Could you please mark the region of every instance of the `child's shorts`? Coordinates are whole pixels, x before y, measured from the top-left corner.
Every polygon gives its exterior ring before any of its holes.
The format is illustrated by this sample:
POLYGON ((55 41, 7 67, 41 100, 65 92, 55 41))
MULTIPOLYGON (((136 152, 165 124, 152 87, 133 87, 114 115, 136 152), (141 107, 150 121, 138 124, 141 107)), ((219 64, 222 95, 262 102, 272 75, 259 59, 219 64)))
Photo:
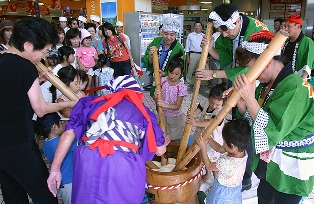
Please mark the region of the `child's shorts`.
POLYGON ((167 135, 170 135, 171 140, 177 140, 181 138, 182 138, 183 133, 185 124, 184 122, 183 113, 182 115, 171 117, 169 117, 165 116, 165 120, 166 132, 167 135))
POLYGON ((61 185, 63 186, 59 188, 58 191, 57 195, 58 199, 60 199, 66 204, 71 204, 72 187, 72 183, 67 184, 61 185))
POLYGON ((241 192, 242 184, 239 185, 235 187, 230 187, 224 186, 219 183, 216 178, 214 178, 214 182, 212 187, 208 193, 206 197, 206 204, 241 204, 242 202, 242 196, 241 192))
POLYGON ((86 73, 87 75, 94 76, 94 72, 93 68, 88 68, 87 72, 86 73))

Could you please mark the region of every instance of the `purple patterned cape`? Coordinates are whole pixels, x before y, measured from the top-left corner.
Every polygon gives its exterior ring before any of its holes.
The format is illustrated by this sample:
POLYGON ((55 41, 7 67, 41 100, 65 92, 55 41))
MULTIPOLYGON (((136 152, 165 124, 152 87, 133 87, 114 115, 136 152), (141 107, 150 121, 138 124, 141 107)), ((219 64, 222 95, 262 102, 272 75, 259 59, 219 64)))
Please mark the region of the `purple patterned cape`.
MULTIPOLYGON (((84 145, 80 145, 75 149, 74 156, 74 170, 72 196, 72 204, 84 204, 88 203, 99 204, 111 204, 115 203, 124 204, 138 204, 143 200, 145 191, 146 173, 145 161, 153 159, 154 153, 149 153, 146 134, 141 142, 138 154, 130 152, 115 151, 113 155, 102 158, 97 148, 93 151, 84 145)), ((102 101, 92 104, 90 103, 98 97, 86 97, 80 99, 71 112, 70 120, 65 129, 73 129, 79 142, 86 130, 86 125, 89 121, 90 116, 106 101, 102 101)), ((115 119, 129 122, 139 127, 143 130, 147 130, 148 123, 142 114, 133 103, 124 99, 114 107, 118 113, 115 119)), ((159 128, 156 116, 146 107, 145 107, 152 121, 157 146, 162 146, 164 143, 163 131, 159 128)))

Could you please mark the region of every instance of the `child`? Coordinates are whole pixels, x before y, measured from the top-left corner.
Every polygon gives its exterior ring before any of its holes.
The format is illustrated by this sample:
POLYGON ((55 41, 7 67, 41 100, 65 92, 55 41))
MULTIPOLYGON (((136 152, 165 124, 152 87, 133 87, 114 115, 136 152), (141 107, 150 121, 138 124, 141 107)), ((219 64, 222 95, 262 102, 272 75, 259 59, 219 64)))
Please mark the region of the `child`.
POLYGON ((93 68, 96 64, 95 60, 97 60, 97 52, 95 48, 90 45, 91 41, 91 35, 86 29, 82 29, 81 32, 81 47, 77 50, 76 55, 76 59, 79 66, 79 69, 85 71, 87 74, 89 79, 87 87, 87 89, 90 89, 92 80, 92 77, 94 74, 93 68))
MULTIPOLYGON (((181 138, 183 133, 185 123, 184 122, 181 106, 184 97, 188 94, 186 85, 180 80, 180 78, 184 69, 184 60, 176 56, 169 63, 168 74, 169 75, 161 78, 161 88, 162 100, 157 101, 157 105, 163 107, 164 115, 165 116, 166 132, 170 136, 171 140, 177 140, 181 138)), ((155 100, 160 92, 155 90, 155 100)))
MULTIPOLYGON (((43 147, 44 156, 48 158, 52 163, 60 138, 60 137, 65 130, 65 126, 67 121, 63 118, 62 120, 56 112, 44 115, 42 118, 38 118, 37 121, 41 128, 38 128, 40 135, 42 135, 46 138, 43 144, 42 149, 43 147)), ((62 178, 61 183, 62 187, 59 188, 57 193, 58 199, 62 200, 65 204, 71 204, 72 185, 73 169, 73 162, 74 158, 73 152, 76 146, 76 140, 74 140, 61 165, 62 178)))
MULTIPOLYGON (((101 54, 99 55, 98 56, 98 64, 100 68, 96 69, 94 72, 94 73, 96 76, 95 80, 96 84, 97 87, 103 86, 113 79, 113 76, 114 70, 106 65, 107 63, 107 58, 105 55, 101 54)), ((105 95, 112 92, 106 89, 102 89, 102 90, 97 91, 97 95, 100 96, 105 95)))
POLYGON ((84 92, 86 89, 88 82, 89 81, 88 76, 85 71, 81 70, 78 70, 79 75, 80 79, 80 86, 79 90, 84 92))
POLYGON ((206 200, 206 204, 231 203, 242 203, 242 196, 241 192, 243 176, 245 171, 247 158, 247 153, 245 150, 248 146, 250 142, 251 134, 250 136, 251 129, 247 121, 242 119, 233 120, 225 124, 225 125, 222 131, 222 135, 224 143, 223 146, 214 141, 212 137, 209 137, 208 142, 216 152, 225 152, 219 156, 216 162, 211 162, 207 155, 207 150, 206 146, 207 142, 203 138, 201 134, 196 141, 201 149, 201 154, 203 162, 205 166, 207 171, 214 171, 214 182, 213 186, 207 195, 206 200))
POLYGON ((45 62, 46 65, 50 71, 54 71, 52 70, 59 64, 58 55, 58 51, 55 49, 52 48, 50 49, 45 62))
MULTIPOLYGON (((204 129, 209 126, 213 118, 217 117, 216 116, 222 108, 224 103, 223 93, 226 89, 224 83, 217 85, 211 89, 208 100, 205 100, 200 103, 195 110, 192 118, 187 118, 187 123, 191 124, 196 127, 193 138, 194 142, 199 136, 204 129), (194 119, 199 115, 199 120, 194 119)), ((222 130, 224 125, 227 121, 232 119, 231 114, 228 114, 226 117, 213 132, 211 136, 215 141, 221 145, 223 145, 222 130)), ((211 161, 216 161, 220 154, 219 152, 216 152, 208 143, 207 148, 207 155, 211 161)), ((213 177, 212 172, 206 170, 206 174, 202 177, 202 181, 211 184, 212 179, 213 177)))
MULTIPOLYGON (((80 46, 80 40, 81 34, 78 28, 70 28, 66 33, 65 41, 67 46, 69 46, 73 48, 76 56, 76 52, 77 50, 80 46)), ((73 64, 72 62, 71 64, 75 69, 77 69, 77 62, 75 57, 73 64)))
POLYGON ((69 46, 63 46, 58 49, 58 56, 60 63, 53 69, 53 73, 57 76, 58 71, 62 68, 65 67, 66 67, 73 63, 75 58, 74 56, 75 52, 73 48, 69 46))
MULTIPOLYGON (((212 120, 212 119, 216 117, 216 116, 222 108, 224 102, 223 93, 226 89, 225 88, 225 84, 223 83, 217 85, 211 89, 208 100, 201 101, 201 102, 194 111, 194 113, 192 118, 187 118, 187 123, 192 124, 192 125, 197 127, 194 134, 193 139, 193 141, 195 141, 203 130, 207 127, 208 127, 212 120), (198 116, 199 116, 199 120, 194 119, 198 116)), ((223 141, 221 133, 225 122, 232 119, 230 114, 228 114, 223 122, 213 131, 212 135, 213 139, 221 145, 223 145, 223 141)), ((208 147, 208 155, 212 161, 216 159, 214 158, 218 158, 220 154, 215 151, 209 146, 208 147)))
MULTIPOLYGON (((85 96, 84 92, 83 92, 79 90, 80 86, 80 79, 78 71, 71 66, 73 65, 69 65, 69 66, 61 68, 58 73, 58 76, 61 81, 67 86, 80 98, 84 97, 85 96)), ((65 117, 68 118, 70 114, 70 108, 66 108, 61 110, 60 109, 60 113, 65 117)), ((56 102, 69 101, 69 100, 66 96, 62 95, 61 95, 57 98, 56 102)), ((56 87, 52 86, 51 89, 53 92, 52 88, 56 89, 54 88, 56 87)))

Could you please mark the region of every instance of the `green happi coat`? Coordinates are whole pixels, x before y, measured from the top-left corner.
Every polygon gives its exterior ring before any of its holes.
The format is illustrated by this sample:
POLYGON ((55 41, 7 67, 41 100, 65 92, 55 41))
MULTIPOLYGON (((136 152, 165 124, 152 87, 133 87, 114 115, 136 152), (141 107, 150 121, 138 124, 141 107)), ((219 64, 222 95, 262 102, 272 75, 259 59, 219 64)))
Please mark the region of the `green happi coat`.
MULTIPOLYGON (((303 76, 303 72, 307 72, 309 76, 311 75, 311 71, 314 67, 314 59, 313 55, 314 51, 314 43, 311 39, 306 36, 303 36, 300 41, 301 42, 296 43, 296 44, 293 57, 292 60, 292 67, 294 71, 296 71, 299 76, 303 76)), ((289 40, 285 43, 287 44, 288 43, 290 39, 287 39, 289 40)), ((284 48, 283 51, 284 53, 284 48)))
MULTIPOLYGON (((300 77, 293 73, 291 67, 291 62, 283 69, 290 70, 291 74, 287 75, 275 83, 266 98, 255 119, 252 118, 247 110, 245 116, 252 124, 252 142, 256 153, 251 167, 254 172, 257 169, 260 162, 264 162, 260 158, 266 155, 270 160, 268 164, 266 161, 266 175, 260 175, 277 190, 282 193, 291 194, 302 196, 308 196, 313 189, 314 179, 314 127, 313 123, 314 119, 314 95, 313 88, 305 81, 300 77)), ((258 89, 257 90, 257 96, 260 96, 258 89)))
MULTIPOLYGON (((164 39, 161 37, 156 37, 149 45, 146 50, 145 55, 143 58, 143 61, 147 71, 153 72, 154 71, 153 64, 149 64, 149 53, 150 49, 152 46, 156 46, 159 50, 161 46, 161 41, 164 39)), ((185 63, 186 57, 184 48, 176 39, 176 43, 175 45, 171 51, 171 53, 166 57, 165 62, 165 67, 164 71, 167 76, 168 74, 168 69, 169 63, 173 57, 173 56, 177 54, 181 51, 183 55, 184 65, 185 67, 185 63)), ((155 86, 153 86, 151 90, 151 96, 153 96, 155 88, 155 86)), ((161 70, 163 69, 161 68, 160 68, 161 70)))
MULTIPOLYGON (((221 69, 222 68, 228 66, 233 60, 233 40, 230 39, 226 37, 223 37, 223 35, 220 35, 215 42, 215 48, 219 55, 219 60, 221 69)), ((244 20, 244 18, 248 18, 249 22, 244 34, 243 39, 240 39, 240 42, 245 41, 249 41, 250 35, 256 32, 263 30, 268 30, 267 26, 265 24, 258 20, 246 16, 242 16, 244 20)))

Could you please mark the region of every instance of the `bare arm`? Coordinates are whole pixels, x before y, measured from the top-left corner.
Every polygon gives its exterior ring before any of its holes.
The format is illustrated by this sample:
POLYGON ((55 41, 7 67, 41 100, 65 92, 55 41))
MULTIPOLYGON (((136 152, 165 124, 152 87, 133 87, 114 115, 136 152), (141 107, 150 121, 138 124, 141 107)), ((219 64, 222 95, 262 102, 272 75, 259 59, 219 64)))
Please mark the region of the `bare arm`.
POLYGON ((127 52, 130 58, 131 66, 134 66, 134 63, 132 55, 130 50, 126 41, 125 40, 124 44, 127 52))
POLYGON ((206 141, 204 141, 202 136, 200 135, 197 140, 197 143, 198 145, 201 149, 201 153, 202 161, 204 164, 207 170, 214 171, 218 171, 217 166, 216 168, 216 164, 215 162, 211 162, 207 154, 206 141))
MULTIPOLYGON (((62 114, 64 117, 69 118, 70 114, 70 108, 66 108, 62 109, 59 111, 61 115, 62 114)), ((59 98, 58 100, 57 98, 57 103, 65 102, 64 101, 64 100, 59 98)))
MULTIPOLYGON (((196 79, 199 80, 209 80, 213 79, 213 72, 214 70, 197 69, 196 72, 196 79)), ((215 71, 217 75, 216 79, 217 78, 228 78, 228 77, 225 72, 225 70, 215 70, 215 71)))
POLYGON ((67 108, 72 108, 76 103, 77 102, 70 101, 58 103, 47 103, 44 99, 40 88, 38 79, 36 79, 33 83, 31 87, 27 93, 29 99, 32 107, 37 116, 41 117, 47 113, 56 112, 62 109, 67 108))
POLYGON ((213 149, 217 152, 222 152, 220 153, 226 152, 223 146, 222 146, 218 143, 211 137, 209 137, 208 142, 213 149))
POLYGON ((219 55, 215 48, 213 46, 209 51, 208 53, 216 60, 219 61, 219 55))
POLYGON ((178 110, 180 108, 184 97, 183 96, 179 96, 176 102, 176 104, 168 104, 166 103, 162 100, 157 101, 158 106, 163 106, 161 107, 169 109, 174 110, 178 110))

